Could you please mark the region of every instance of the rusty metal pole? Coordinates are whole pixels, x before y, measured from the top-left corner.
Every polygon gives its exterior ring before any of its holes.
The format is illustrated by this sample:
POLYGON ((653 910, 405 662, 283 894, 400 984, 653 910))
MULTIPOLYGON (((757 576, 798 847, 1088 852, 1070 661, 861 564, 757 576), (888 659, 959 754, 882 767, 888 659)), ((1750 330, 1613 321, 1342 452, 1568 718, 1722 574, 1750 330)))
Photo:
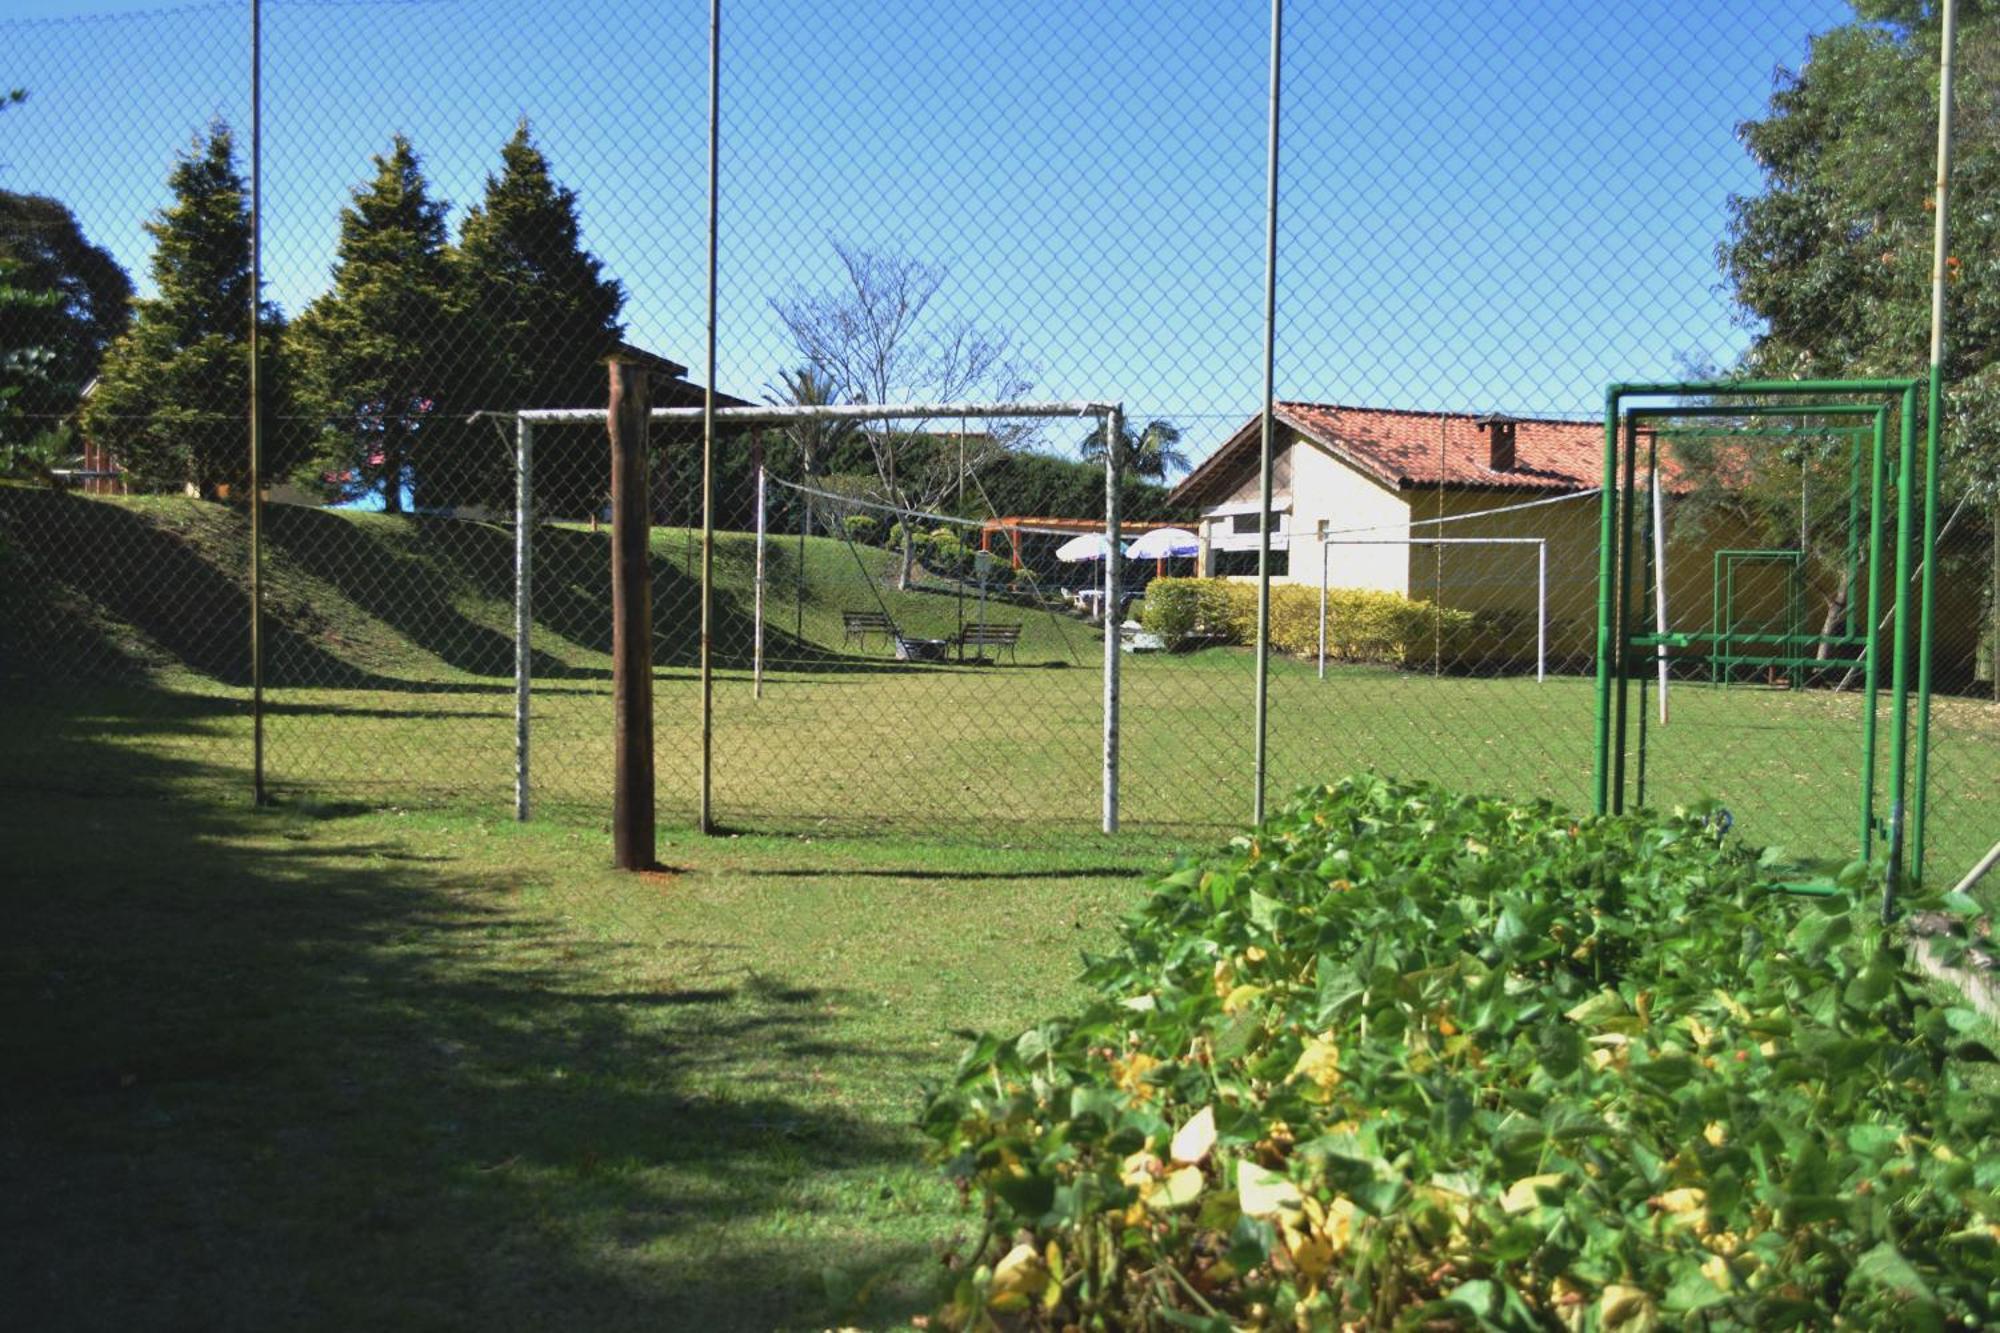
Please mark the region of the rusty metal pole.
POLYGON ((652 627, 646 446, 649 404, 647 372, 639 363, 614 359, 609 366, 610 402, 607 421, 611 458, 614 756, 613 865, 624 870, 645 870, 655 863, 655 824, 652 705, 652 627))

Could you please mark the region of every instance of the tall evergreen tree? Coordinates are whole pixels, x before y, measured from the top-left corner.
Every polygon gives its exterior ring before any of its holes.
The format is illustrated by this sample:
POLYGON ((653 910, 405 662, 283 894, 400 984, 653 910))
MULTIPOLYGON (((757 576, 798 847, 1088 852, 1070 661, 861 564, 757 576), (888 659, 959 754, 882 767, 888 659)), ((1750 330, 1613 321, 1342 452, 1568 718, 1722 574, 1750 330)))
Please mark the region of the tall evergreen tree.
POLYGON ((576 192, 556 183, 525 119, 503 147, 501 173, 488 176, 482 201, 467 212, 457 251, 459 301, 483 347, 479 368, 467 386, 477 407, 500 409, 570 406, 596 401, 604 392, 605 377, 601 364, 623 334, 619 319, 625 296, 620 284, 603 276, 601 262, 581 246, 576 192))
POLYGON ((316 299, 298 318, 291 335, 304 408, 320 426, 328 470, 346 499, 378 491, 388 512, 400 512, 412 475, 424 466, 417 448, 447 397, 451 358, 461 353, 453 334, 445 203, 431 199, 418 157, 405 137, 398 134, 389 155, 374 157, 375 176, 342 211, 331 290, 316 299))
MULTIPOLYGON (((98 386, 84 410, 85 430, 110 449, 135 482, 143 486, 189 485, 206 498, 247 477, 248 307, 251 291, 250 226, 245 185, 235 166, 232 131, 219 121, 178 160, 168 178, 174 201, 145 227, 156 243, 150 271, 158 295, 137 302, 133 325, 106 350, 98 386)), ((261 305, 267 420, 276 420, 282 396, 282 324, 274 305, 261 305)), ((295 458, 287 431, 273 429, 266 436, 266 475, 282 475, 295 458)))
MULTIPOLYGON (((464 343, 454 378, 457 418, 473 411, 602 404, 607 383, 603 362, 621 338, 622 287, 603 275, 601 262, 581 246, 576 192, 556 182, 524 119, 501 150, 501 170, 486 179, 482 200, 467 211, 454 252, 454 310, 464 343)), ((433 465, 417 482, 425 504, 507 503, 512 491, 510 459, 489 425, 457 426, 451 473, 433 465)), ((600 461, 592 451, 587 479, 560 476, 571 453, 551 447, 538 456, 538 485, 551 495, 567 495, 602 479, 600 461)), ((559 432, 545 432, 544 444, 553 445, 559 432)))

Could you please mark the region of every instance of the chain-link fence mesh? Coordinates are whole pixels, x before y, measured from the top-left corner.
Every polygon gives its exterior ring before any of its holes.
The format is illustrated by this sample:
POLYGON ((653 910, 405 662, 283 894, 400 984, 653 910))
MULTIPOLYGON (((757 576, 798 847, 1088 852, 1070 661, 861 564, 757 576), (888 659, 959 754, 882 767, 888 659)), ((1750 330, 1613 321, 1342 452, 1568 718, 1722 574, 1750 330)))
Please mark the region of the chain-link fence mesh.
MULTIPOLYGON (((1190 536, 1123 562, 1126 593, 1106 614, 1096 560, 1058 554, 1104 521, 1101 418, 730 424, 716 438, 712 596, 714 811, 725 827, 906 829, 1030 841, 1097 827, 1101 815, 1105 622, 1122 636, 1119 811, 1125 827, 1194 830, 1240 824, 1253 805, 1267 30, 1262 10, 956 7, 947 21, 872 7, 736 6, 724 16, 716 397, 719 404, 1077 400, 1123 405, 1126 537, 1171 524, 1190 536)), ((1928 24, 1861 26, 1842 4, 1302 11, 1288 24, 1279 209, 1268 790, 1365 767, 1590 805, 1604 385, 1703 374, 1921 374, 1935 46, 1928 24), (1790 72, 1837 59, 1881 82, 1839 143, 1796 143, 1821 107, 1790 72), (1862 240, 1797 216, 1873 206, 1862 240)), ((508 806, 516 777, 517 412, 606 406, 605 357, 642 360, 656 408, 699 405, 706 387, 707 8, 613 3, 584 17, 514 0, 496 5, 269 3, 262 10, 263 765, 272 790, 508 806)), ((10 336, 1 516, 10 778, 46 782, 50 739, 91 728, 244 787, 251 751, 248 482, 250 27, 244 5, 216 4, 95 21, 10 21, 4 78, 30 95, 0 115, 10 336)), ((1646 800, 1722 797, 1750 838, 1836 854, 1856 835, 1864 702, 1854 674, 1871 576, 1885 613, 1891 575, 1849 555, 1890 490, 1855 501, 1847 442, 1680 440, 1663 467, 1660 630, 1687 635, 1647 694, 1646 800), (1771 663, 1759 643, 1838 633, 1820 665, 1771 663)), ((1987 158, 1967 150, 1944 512, 1938 559, 1929 851, 1948 869, 1971 860, 2000 818, 1994 687, 1994 449, 1984 408, 1987 158)), ((605 431, 587 423, 534 427, 529 795, 538 813, 600 814, 609 805, 611 625, 605 431)), ((701 773, 702 467, 698 427, 660 422, 650 446, 657 745, 661 814, 693 819, 701 773)), ((1983 18, 1962 34, 1975 97, 1997 37, 1983 18)))

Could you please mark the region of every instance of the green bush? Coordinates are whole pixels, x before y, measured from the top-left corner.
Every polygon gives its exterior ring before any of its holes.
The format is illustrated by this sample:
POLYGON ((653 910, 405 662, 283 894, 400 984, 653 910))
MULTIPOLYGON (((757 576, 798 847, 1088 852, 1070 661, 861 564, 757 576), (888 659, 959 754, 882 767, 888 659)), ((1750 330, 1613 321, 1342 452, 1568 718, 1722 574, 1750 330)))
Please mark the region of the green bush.
POLYGON ((843 521, 843 527, 848 540, 858 544, 872 544, 876 541, 881 525, 874 516, 856 514, 846 516, 843 521))
MULTIPOLYGON (((985 1236, 933 1327, 1036 1327, 1608 1329, 1796 1327, 1979 1328, 2000 1319, 2000 1099, 1968 1078, 1968 1061, 1990 1059, 1970 1010, 1935 1003, 1865 904, 1865 867, 1849 867, 1840 897, 1796 898, 1766 888, 1753 855, 1721 840, 1706 810, 1665 818, 1576 818, 1547 803, 1513 804, 1366 776, 1312 792, 1220 855, 1159 875, 1111 956, 1088 963, 1093 1003, 1012 1037, 979 1035, 922 1117, 940 1159, 987 1213, 985 1236)), ((1970 901, 1944 899, 1937 909, 1969 916, 1970 901)))
POLYGON ((1225 642, 1239 642, 1226 580, 1190 578, 1155 578, 1147 586, 1139 617, 1142 628, 1160 637, 1170 650, 1198 640, 1210 638, 1225 642))
MULTIPOLYGON (((1448 647, 1462 640, 1475 622, 1472 614, 1382 591, 1329 589, 1327 604, 1327 649, 1330 660, 1399 665, 1430 661, 1440 629, 1448 647)), ((1227 579, 1161 578, 1148 584, 1140 622, 1172 648, 1199 639, 1247 645, 1255 640, 1256 588, 1253 583, 1227 579)), ((1276 651, 1312 657, 1318 652, 1319 589, 1299 584, 1274 584, 1271 590, 1270 642, 1276 651)))

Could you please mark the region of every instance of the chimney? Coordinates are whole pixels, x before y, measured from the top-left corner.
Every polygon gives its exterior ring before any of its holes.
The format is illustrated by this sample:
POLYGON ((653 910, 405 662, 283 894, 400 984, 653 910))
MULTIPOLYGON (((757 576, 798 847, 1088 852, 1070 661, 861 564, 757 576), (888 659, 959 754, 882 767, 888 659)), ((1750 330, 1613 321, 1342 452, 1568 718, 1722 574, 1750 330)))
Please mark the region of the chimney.
POLYGON ((1516 430, 1518 419, 1496 412, 1475 420, 1476 427, 1488 434, 1488 467, 1495 471, 1512 471, 1516 466, 1516 430))

